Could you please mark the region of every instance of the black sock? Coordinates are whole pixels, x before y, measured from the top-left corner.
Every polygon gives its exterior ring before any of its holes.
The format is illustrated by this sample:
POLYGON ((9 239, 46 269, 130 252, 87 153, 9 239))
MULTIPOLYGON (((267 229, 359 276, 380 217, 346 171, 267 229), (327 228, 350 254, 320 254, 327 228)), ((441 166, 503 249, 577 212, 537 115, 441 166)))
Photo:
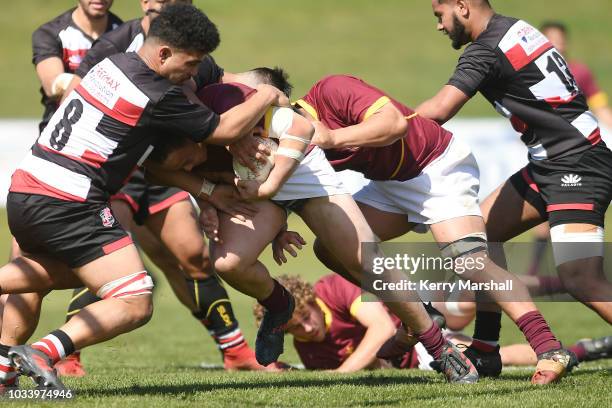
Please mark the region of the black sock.
POLYGON ((11 346, 3 345, 5 344, 0 344, 0 357, 8 358, 8 352, 11 346))
POLYGON ((287 290, 277 281, 273 279, 274 283, 274 287, 272 292, 267 298, 262 300, 257 301, 268 310, 274 313, 285 311, 289 305, 289 300, 291 296, 287 290))
POLYGON ((473 338, 488 343, 496 343, 499 341, 501 326, 501 313, 485 311, 477 311, 476 314, 475 325, 473 338))
POLYGON ((200 321, 208 330, 222 351, 245 343, 244 338, 239 328, 238 322, 234 314, 227 292, 219 280, 215 275, 201 280, 187 279, 187 285, 199 311, 193 313, 193 316, 200 321))
POLYGON ((81 287, 74 290, 73 295, 68 306, 66 317, 66 321, 70 320, 71 317, 77 313, 83 308, 87 306, 100 300, 102 300, 92 293, 85 287, 81 287))

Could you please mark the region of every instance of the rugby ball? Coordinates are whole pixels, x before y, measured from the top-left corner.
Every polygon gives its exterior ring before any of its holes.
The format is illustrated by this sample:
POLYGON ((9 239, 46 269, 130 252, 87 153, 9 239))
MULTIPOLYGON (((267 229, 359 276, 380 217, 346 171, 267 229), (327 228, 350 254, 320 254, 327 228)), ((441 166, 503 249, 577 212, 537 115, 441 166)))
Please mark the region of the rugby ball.
POLYGON ((242 165, 234 157, 233 166, 234 172, 239 179, 244 180, 256 180, 262 182, 266 180, 271 171, 274 166, 274 156, 278 146, 276 142, 269 138, 256 137, 260 143, 265 145, 271 150, 271 155, 266 157, 266 161, 262 162, 252 158, 251 162, 254 163, 257 170, 254 172, 247 167, 242 165))

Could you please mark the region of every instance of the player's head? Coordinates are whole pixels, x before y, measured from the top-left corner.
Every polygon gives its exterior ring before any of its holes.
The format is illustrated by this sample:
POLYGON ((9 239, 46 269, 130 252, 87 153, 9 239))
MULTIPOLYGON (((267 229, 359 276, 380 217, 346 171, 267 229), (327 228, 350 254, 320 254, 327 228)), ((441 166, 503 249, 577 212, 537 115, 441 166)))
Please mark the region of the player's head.
POLYGON ((282 68, 278 67, 271 68, 267 67, 259 67, 239 74, 238 73, 239 81, 244 84, 254 88, 261 84, 268 84, 273 86, 280 90, 288 97, 290 97, 294 86, 288 81, 289 75, 282 68))
POLYGON ((89 19, 97 19, 106 17, 113 3, 113 0, 78 0, 78 6, 84 13, 89 19))
MULTIPOLYGON (((276 278, 293 296, 295 300, 295 312, 290 320, 286 325, 286 331, 291 334, 299 340, 311 342, 322 342, 325 338, 326 333, 325 318, 323 312, 316 302, 313 286, 298 276, 282 275, 276 278)), ((262 322, 264 309, 261 305, 256 304, 254 308, 254 313, 258 325, 262 322)))
POLYGON ((154 146, 154 149, 149 156, 148 159, 155 162, 164 169, 170 171, 179 171, 183 170, 188 172, 205 162, 207 158, 207 149, 205 145, 201 143, 197 143, 185 137, 167 135, 167 136, 160 138, 154 146))
POLYGON ((220 36, 216 26, 204 13, 195 7, 187 4, 173 4, 163 8, 158 17, 152 21, 141 55, 146 56, 150 66, 160 75, 177 84, 181 84, 196 74, 199 65, 205 56, 215 50, 220 42, 220 36))
POLYGON ((163 7, 169 5, 173 4, 182 3, 191 5, 194 2, 191 0, 140 0, 141 7, 146 16, 152 19, 156 17, 161 11, 163 7))
POLYGON ((459 49, 471 41, 471 25, 477 22, 477 18, 483 10, 488 13, 492 12, 490 4, 488 0, 432 0, 432 8, 435 16, 438 20, 437 29, 447 35, 451 40, 453 49, 459 49))
POLYGON ((541 25, 540 30, 549 40, 552 44, 561 54, 565 54, 567 48, 567 44, 568 30, 565 24, 557 21, 548 21, 541 25))

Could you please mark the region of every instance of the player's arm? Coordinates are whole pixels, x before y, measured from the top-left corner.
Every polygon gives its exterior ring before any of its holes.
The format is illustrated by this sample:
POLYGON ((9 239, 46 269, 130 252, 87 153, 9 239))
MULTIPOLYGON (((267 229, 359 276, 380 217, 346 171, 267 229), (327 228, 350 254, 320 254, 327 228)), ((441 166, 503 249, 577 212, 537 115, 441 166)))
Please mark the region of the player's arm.
POLYGON ((350 311, 353 316, 361 325, 367 328, 366 332, 362 340, 352 354, 335 371, 343 373, 353 372, 367 368, 377 361, 376 354, 382 345, 395 333, 396 329, 391 319, 381 303, 373 302, 365 302, 361 303, 358 298, 358 306, 352 306, 351 309, 358 308, 350 311))
POLYGON ((309 121, 296 113, 291 108, 282 108, 274 108, 270 122, 269 136, 279 139, 280 143, 275 155, 275 161, 274 166, 267 179, 261 185, 256 181, 238 181, 237 185, 243 197, 247 199, 268 199, 274 196, 288 179, 302 160, 315 131, 309 121))
POLYGON ((408 127, 406 119, 402 113, 389 101, 365 120, 359 124, 343 128, 333 130, 329 129, 320 122, 315 122, 316 132, 312 142, 322 148, 338 148, 358 146, 375 147, 380 147, 392 144, 399 139, 405 137, 408 127))
POLYGON ((221 115, 218 125, 212 134, 207 139, 206 143, 218 145, 230 145, 251 132, 264 115, 270 106, 274 105, 279 106, 288 106, 289 102, 286 96, 278 89, 270 85, 263 84, 257 87, 258 92, 243 103, 234 107, 221 115))
POLYGON ((441 124, 445 123, 457 114, 466 102, 476 94, 482 85, 489 81, 496 80, 500 71, 498 56, 495 51, 486 45, 475 42, 468 46, 459 60, 453 75, 445 86, 432 98, 421 104, 416 110, 420 116, 433 120, 441 124))
POLYGON ((471 98, 459 89, 452 85, 445 85, 434 97, 424 102, 419 106, 417 107, 416 112, 421 116, 435 121, 441 124, 445 123, 456 115, 457 113, 465 104, 465 103, 471 98))
POLYGON ((33 62, 35 66, 37 75, 44 91, 45 95, 52 98, 61 98, 73 75, 65 72, 62 57, 63 53, 61 44, 59 40, 49 27, 43 26, 35 31, 32 36, 33 62))

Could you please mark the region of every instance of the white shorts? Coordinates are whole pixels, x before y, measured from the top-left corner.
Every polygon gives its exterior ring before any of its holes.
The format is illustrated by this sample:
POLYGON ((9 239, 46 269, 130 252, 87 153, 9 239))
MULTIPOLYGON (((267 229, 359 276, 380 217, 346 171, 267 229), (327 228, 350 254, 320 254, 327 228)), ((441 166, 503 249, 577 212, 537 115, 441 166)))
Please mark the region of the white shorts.
POLYGON ((319 147, 315 147, 303 160, 291 176, 272 199, 274 201, 291 201, 319 197, 323 197, 344 194, 349 194, 348 190, 344 187, 340 178, 326 158, 324 153, 319 147))
POLYGON ((478 199, 479 181, 479 169, 468 144, 453 137, 449 145, 442 155, 426 166, 418 177, 405 181, 371 181, 352 196, 357 201, 383 211, 400 214, 406 214, 409 222, 419 224, 434 224, 447 220, 464 216, 481 216, 478 199))

